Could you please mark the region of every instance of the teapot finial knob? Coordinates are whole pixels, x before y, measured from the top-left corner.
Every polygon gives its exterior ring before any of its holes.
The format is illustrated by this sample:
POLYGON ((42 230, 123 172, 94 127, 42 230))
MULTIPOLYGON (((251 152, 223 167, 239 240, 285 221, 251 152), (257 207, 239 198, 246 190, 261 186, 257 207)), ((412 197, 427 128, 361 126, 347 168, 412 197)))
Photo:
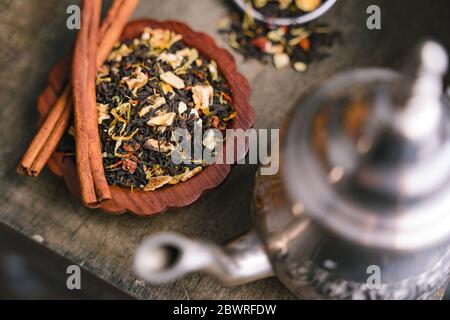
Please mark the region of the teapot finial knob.
POLYGON ((445 49, 438 43, 434 41, 427 41, 422 44, 420 52, 421 62, 421 68, 423 72, 427 73, 431 73, 440 76, 444 75, 447 70, 448 64, 448 58, 445 49))
POLYGON ((405 72, 405 77, 407 89, 398 93, 404 97, 403 101, 397 102, 400 108, 393 118, 394 126, 403 136, 413 141, 417 141, 429 139, 431 134, 435 134, 436 130, 439 126, 442 119, 443 108, 441 99, 443 94, 443 86, 442 79, 447 70, 448 62, 448 58, 445 49, 439 44, 433 41, 426 41, 420 45, 419 49, 416 54, 416 58, 409 65, 405 72))

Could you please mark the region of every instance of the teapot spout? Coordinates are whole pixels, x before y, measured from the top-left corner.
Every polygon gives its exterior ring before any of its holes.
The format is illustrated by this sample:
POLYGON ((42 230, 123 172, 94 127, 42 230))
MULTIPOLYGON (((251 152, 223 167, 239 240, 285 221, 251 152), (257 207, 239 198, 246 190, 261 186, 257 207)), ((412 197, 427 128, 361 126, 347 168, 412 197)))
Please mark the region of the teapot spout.
POLYGON ((185 275, 192 272, 203 272, 212 276, 226 286, 235 286, 272 276, 273 274, 272 268, 261 241, 255 232, 251 232, 234 240, 223 247, 205 241, 190 239, 175 233, 160 233, 146 238, 138 248, 134 260, 134 269, 137 276, 150 283, 157 284, 172 282, 185 275))

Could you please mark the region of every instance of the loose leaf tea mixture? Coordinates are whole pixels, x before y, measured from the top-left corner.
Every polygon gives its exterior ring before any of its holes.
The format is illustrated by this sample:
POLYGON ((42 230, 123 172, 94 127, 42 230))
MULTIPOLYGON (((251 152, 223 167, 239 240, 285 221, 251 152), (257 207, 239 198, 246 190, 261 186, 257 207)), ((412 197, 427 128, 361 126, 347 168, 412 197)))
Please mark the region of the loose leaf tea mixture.
MULTIPOLYGON (((257 20, 247 13, 231 9, 229 16, 221 20, 219 24, 219 32, 227 35, 230 46, 239 52, 247 59, 254 58, 266 63, 271 60, 276 68, 280 69, 291 65, 296 71, 303 72, 307 70, 309 64, 315 60, 320 60, 328 56, 321 48, 331 47, 336 39, 340 37, 340 33, 333 31, 327 26, 323 24, 310 24, 299 26, 285 26, 277 27, 257 20)), ((274 1, 266 0, 252 0, 247 3, 265 15, 273 17, 297 16, 316 9, 322 1, 292 1, 278 0, 274 1)))
MULTIPOLYGON (((211 128, 225 130, 228 122, 236 116, 236 112, 232 109, 230 88, 218 71, 216 62, 201 56, 195 48, 188 47, 182 40, 182 36, 169 30, 146 28, 140 38, 124 41, 115 47, 102 67, 98 69, 96 80, 97 104, 99 130, 102 143, 103 162, 106 178, 110 185, 142 189, 148 191, 189 179, 201 171, 205 164, 204 160, 193 158, 189 163, 175 164, 171 156, 179 142, 173 131, 177 129, 186 129, 187 135, 194 136, 194 130, 201 129, 202 134, 211 128)), ((201 147, 214 149, 216 141, 206 134, 201 147)))
POLYGON ((294 18, 315 10, 322 4, 322 0, 247 0, 246 2, 250 5, 255 9, 267 17, 288 18, 294 18))

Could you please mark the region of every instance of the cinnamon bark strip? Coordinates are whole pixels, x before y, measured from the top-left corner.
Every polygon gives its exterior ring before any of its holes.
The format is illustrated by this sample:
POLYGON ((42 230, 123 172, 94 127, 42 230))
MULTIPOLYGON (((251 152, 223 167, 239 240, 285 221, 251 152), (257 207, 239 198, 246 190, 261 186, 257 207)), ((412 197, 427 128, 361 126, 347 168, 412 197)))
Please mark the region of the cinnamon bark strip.
MULTIPOLYGON (((54 128, 51 134, 53 136, 62 137, 66 130, 69 124, 73 109, 72 104, 71 92, 67 95, 67 99, 64 109, 62 111, 61 115, 56 123, 54 128)), ((37 176, 42 170, 48 161, 49 157, 37 157, 32 165, 29 170, 32 176, 37 176)), ((60 139, 48 139, 46 143, 43 146, 40 152, 42 154, 47 154, 51 155, 57 147, 59 143, 60 139)), ((69 86, 66 88, 69 89, 69 86)))
MULTIPOLYGON (((72 108, 71 85, 67 84, 63 91, 44 122, 39 129, 35 137, 25 153, 17 168, 19 174, 37 177, 56 149, 69 123, 72 108)), ((100 67, 118 40, 123 29, 138 3, 140 0, 114 0, 114 1, 103 22, 100 31, 100 40, 97 57, 97 67, 100 67)))
MULTIPOLYGON (((66 106, 70 93, 70 88, 66 87, 63 92, 46 118, 37 134, 33 139, 30 145, 22 159, 17 169, 18 172, 25 175, 35 176, 40 172, 42 168, 39 163, 35 163, 40 159, 39 155, 42 154, 42 148, 50 142, 53 143, 52 141, 48 141, 48 137, 52 135, 56 127, 63 124, 65 116, 67 116, 67 125, 70 115, 69 110, 66 106)), ((56 141, 57 146, 58 141, 56 141)))
POLYGON ((88 63, 86 89, 85 113, 82 116, 86 126, 83 133, 87 136, 87 140, 89 159, 91 170, 97 201, 93 203, 86 202, 89 206, 111 199, 110 189, 105 177, 102 158, 101 145, 98 126, 98 116, 96 104, 96 81, 97 59, 97 45, 99 41, 99 30, 101 10, 101 0, 94 0, 94 6, 92 19, 90 23, 88 53, 88 63))
POLYGON ((111 50, 112 50, 119 39, 123 29, 128 22, 129 18, 134 11, 139 1, 140 0, 116 0, 112 5, 104 21, 100 30, 100 34, 102 35, 101 40, 97 53, 97 67, 101 66, 107 58, 111 50))
POLYGON ((76 162, 77 172, 80 182, 81 195, 84 203, 88 205, 93 204, 97 202, 97 196, 95 190, 89 157, 88 142, 86 131, 88 127, 86 115, 87 109, 86 103, 88 99, 87 93, 87 89, 89 62, 89 39, 91 23, 94 11, 94 1, 84 0, 83 4, 81 20, 81 27, 78 33, 74 53, 72 69, 72 90, 73 94, 76 152, 76 162))
POLYGON ((101 0, 85 0, 83 3, 83 13, 84 18, 78 35, 74 53, 72 79, 72 85, 74 108, 77 172, 79 177, 81 193, 83 202, 88 206, 95 206, 103 201, 111 199, 109 187, 105 179, 102 160, 100 139, 98 131, 97 118, 95 86, 95 82, 97 65, 97 58, 96 54, 97 50, 99 27, 101 8, 101 0))

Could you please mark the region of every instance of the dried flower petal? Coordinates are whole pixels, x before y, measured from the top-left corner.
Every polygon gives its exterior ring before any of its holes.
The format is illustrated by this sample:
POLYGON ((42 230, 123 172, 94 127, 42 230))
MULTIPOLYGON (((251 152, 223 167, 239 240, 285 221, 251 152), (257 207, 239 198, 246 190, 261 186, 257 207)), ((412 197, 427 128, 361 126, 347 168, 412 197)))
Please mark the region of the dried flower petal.
POLYGON ((213 130, 208 130, 210 131, 207 131, 206 135, 203 140, 203 146, 204 146, 208 149, 212 150, 215 148, 216 144, 216 138, 213 130))
POLYGON ((147 148, 156 151, 160 152, 165 153, 172 151, 174 148, 174 147, 171 143, 163 141, 161 142, 155 139, 147 139, 144 145, 147 148))
POLYGON ((184 81, 173 73, 169 71, 170 72, 166 72, 160 75, 160 79, 169 84, 173 87, 177 89, 183 89, 185 86, 184 81))
POLYGON ((172 177, 170 176, 164 175, 166 176, 158 176, 148 179, 147 185, 144 187, 144 191, 153 191, 169 183, 172 179, 172 177))
POLYGON ((290 59, 288 55, 284 53, 274 54, 274 64, 277 69, 283 68, 289 65, 290 61, 290 59))
POLYGON ((174 69, 178 68, 181 64, 183 60, 183 56, 177 56, 177 55, 172 53, 168 53, 164 52, 158 58, 158 60, 160 60, 168 64, 174 69))
POLYGON ((185 181, 191 178, 202 171, 202 167, 195 167, 194 169, 187 172, 183 174, 182 178, 181 176, 181 181, 185 181))
POLYGON ((280 9, 283 10, 287 9, 292 2, 292 0, 278 0, 280 9))
POLYGON ((215 61, 213 60, 212 59, 209 65, 208 64, 208 69, 211 75, 211 78, 214 82, 215 81, 218 79, 218 74, 217 65, 215 61))
POLYGON ((213 99, 213 88, 209 85, 197 85, 192 87, 191 91, 192 91, 195 107, 197 109, 204 109, 208 108, 211 104, 213 99))
POLYGON ((296 71, 303 72, 307 70, 307 64, 306 64, 302 62, 295 62, 293 65, 293 66, 296 71))
POLYGON ((138 113, 140 117, 141 117, 145 115, 152 109, 156 109, 166 104, 166 101, 164 97, 160 96, 152 96, 148 98, 150 105, 143 107, 138 113))
POLYGON ((180 114, 184 113, 187 109, 187 107, 186 103, 185 103, 182 101, 180 101, 178 107, 178 113, 180 114))
POLYGON ((132 53, 132 49, 127 46, 126 44, 122 44, 119 48, 116 49, 109 55, 108 60, 121 61, 124 56, 127 56, 132 53))
POLYGON ((169 113, 164 113, 150 119, 147 123, 148 125, 155 126, 170 126, 172 123, 176 115, 176 113, 175 112, 171 112, 169 113))
POLYGON ((125 77, 122 79, 127 85, 129 89, 133 91, 133 93, 137 93, 135 92, 140 88, 144 87, 147 83, 148 82, 148 78, 146 74, 142 72, 142 68, 138 67, 134 70, 133 76, 135 77, 125 77))
POLYGON ((149 33, 150 37, 148 41, 149 41, 149 45, 153 48, 160 49, 166 49, 171 47, 173 43, 174 43, 182 39, 182 35, 176 34, 169 30, 163 29, 150 29, 149 33))
POLYGON ((280 28, 273 30, 268 33, 267 36, 268 39, 275 42, 279 42, 284 41, 285 30, 283 28, 280 28))
POLYGON ((321 0, 297 0, 295 1, 298 8, 306 12, 309 12, 313 11, 318 8, 321 4, 321 0))
POLYGON ((98 124, 100 124, 105 120, 110 119, 109 109, 109 105, 108 104, 104 104, 98 103, 95 105, 97 106, 98 118, 98 124))

